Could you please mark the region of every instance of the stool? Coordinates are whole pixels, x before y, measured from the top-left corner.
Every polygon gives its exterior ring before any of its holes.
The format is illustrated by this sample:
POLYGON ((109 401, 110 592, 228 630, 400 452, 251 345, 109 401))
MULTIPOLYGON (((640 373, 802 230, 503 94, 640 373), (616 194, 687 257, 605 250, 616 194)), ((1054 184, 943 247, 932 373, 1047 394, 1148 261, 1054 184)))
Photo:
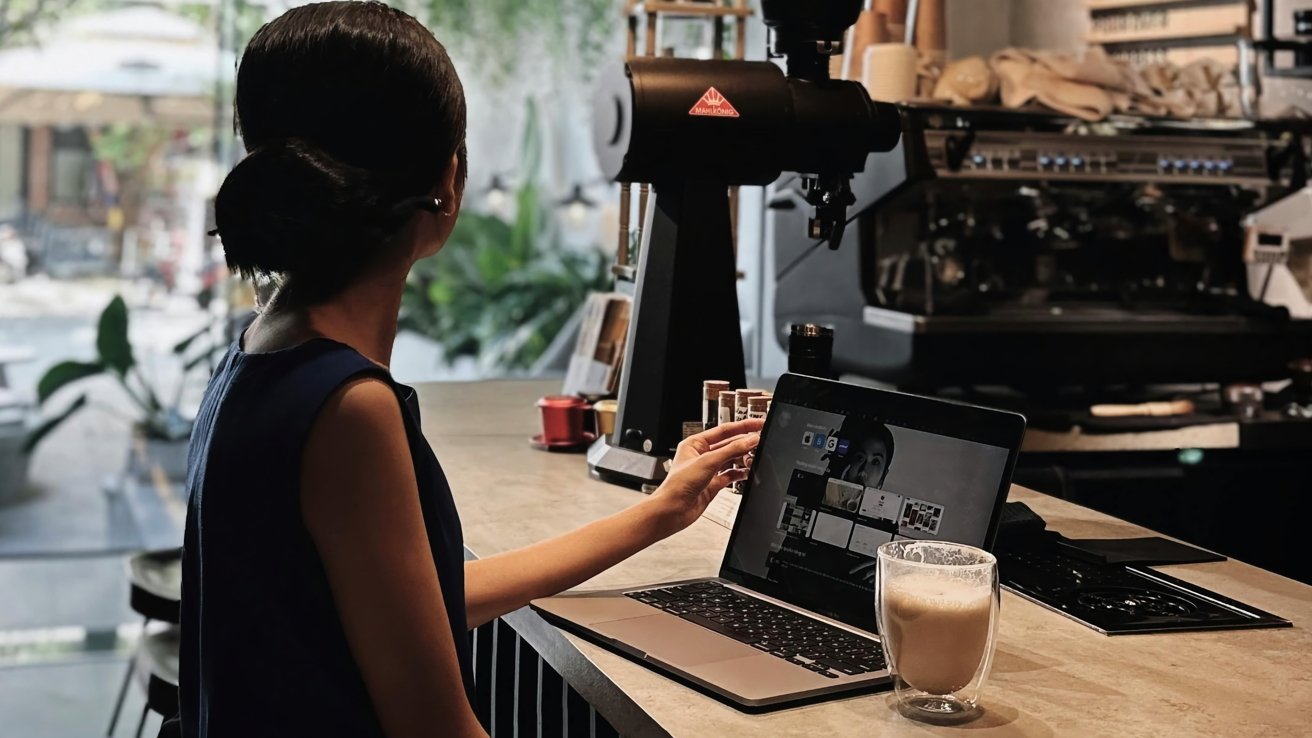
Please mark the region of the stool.
POLYGON ((141 736, 149 713, 153 711, 167 718, 176 714, 179 706, 178 679, 179 666, 180 628, 171 627, 142 637, 135 660, 137 680, 146 698, 136 733, 137 738, 141 736))
POLYGON ((143 616, 142 635, 137 654, 129 662, 112 714, 106 736, 113 736, 133 673, 139 672, 139 681, 146 696, 146 703, 137 732, 139 736, 149 711, 153 709, 165 715, 172 715, 177 709, 178 634, 176 627, 180 621, 181 579, 181 548, 174 548, 140 553, 131 557, 127 563, 130 592, 129 604, 134 611, 143 616), (154 621, 167 623, 174 627, 148 635, 145 628, 154 621), (165 695, 171 687, 171 698, 165 695))

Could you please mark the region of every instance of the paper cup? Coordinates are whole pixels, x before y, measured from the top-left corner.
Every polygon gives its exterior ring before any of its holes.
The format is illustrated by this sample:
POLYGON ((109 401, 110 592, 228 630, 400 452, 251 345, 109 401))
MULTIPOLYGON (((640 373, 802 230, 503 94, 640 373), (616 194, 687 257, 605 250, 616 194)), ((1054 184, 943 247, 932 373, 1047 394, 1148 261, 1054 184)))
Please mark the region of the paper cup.
POLYGON ((918 55, 914 48, 905 44, 890 43, 888 44, 876 44, 866 47, 863 60, 861 79, 872 100, 891 103, 905 101, 915 97, 917 77, 918 55))
POLYGON ((618 403, 614 400, 602 400, 597 402, 593 406, 597 416, 597 427, 599 435, 604 437, 608 437, 612 435, 614 431, 618 403))

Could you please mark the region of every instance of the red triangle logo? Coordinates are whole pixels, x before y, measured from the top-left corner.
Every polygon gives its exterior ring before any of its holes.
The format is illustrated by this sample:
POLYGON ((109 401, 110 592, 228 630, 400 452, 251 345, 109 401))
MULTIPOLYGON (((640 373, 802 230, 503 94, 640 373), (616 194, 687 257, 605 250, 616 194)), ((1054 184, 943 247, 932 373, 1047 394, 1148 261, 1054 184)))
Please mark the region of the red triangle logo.
POLYGON ((702 96, 689 112, 689 115, 716 117, 740 117, 738 112, 730 102, 714 87, 710 87, 702 96))

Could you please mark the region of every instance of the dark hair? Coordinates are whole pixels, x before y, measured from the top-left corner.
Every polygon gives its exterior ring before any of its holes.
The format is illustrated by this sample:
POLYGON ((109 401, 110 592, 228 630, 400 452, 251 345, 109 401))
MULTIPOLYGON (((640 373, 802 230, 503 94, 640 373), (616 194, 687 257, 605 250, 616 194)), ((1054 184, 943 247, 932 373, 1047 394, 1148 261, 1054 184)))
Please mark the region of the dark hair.
POLYGON ((259 274, 284 276, 283 298, 309 304, 330 298, 385 252, 387 243, 418 209, 436 210, 431 194, 456 154, 462 183, 465 166, 466 105, 462 85, 442 44, 412 16, 377 2, 327 2, 296 7, 262 27, 246 47, 237 75, 235 118, 249 154, 228 174, 216 198, 215 215, 229 267, 248 277, 259 274))
POLYGON ((887 473, 887 469, 891 464, 895 449, 894 438, 889 428, 883 422, 877 422, 870 428, 870 436, 880 440, 885 449, 885 474, 887 473))

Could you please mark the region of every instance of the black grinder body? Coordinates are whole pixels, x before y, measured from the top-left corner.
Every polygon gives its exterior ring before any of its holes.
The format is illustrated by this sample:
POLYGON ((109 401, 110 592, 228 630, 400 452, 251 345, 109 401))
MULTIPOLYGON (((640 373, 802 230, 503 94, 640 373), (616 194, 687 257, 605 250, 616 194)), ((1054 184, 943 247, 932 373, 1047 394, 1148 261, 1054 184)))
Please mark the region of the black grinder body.
POLYGON ((852 174, 863 170, 869 152, 890 150, 898 141, 897 112, 890 106, 872 101, 858 82, 790 78, 773 62, 637 58, 611 70, 602 80, 596 107, 595 136, 600 165, 605 175, 620 182, 715 181, 731 185, 767 185, 786 171, 807 174, 852 174), (708 93, 721 104, 700 107, 719 114, 694 113, 708 93))

